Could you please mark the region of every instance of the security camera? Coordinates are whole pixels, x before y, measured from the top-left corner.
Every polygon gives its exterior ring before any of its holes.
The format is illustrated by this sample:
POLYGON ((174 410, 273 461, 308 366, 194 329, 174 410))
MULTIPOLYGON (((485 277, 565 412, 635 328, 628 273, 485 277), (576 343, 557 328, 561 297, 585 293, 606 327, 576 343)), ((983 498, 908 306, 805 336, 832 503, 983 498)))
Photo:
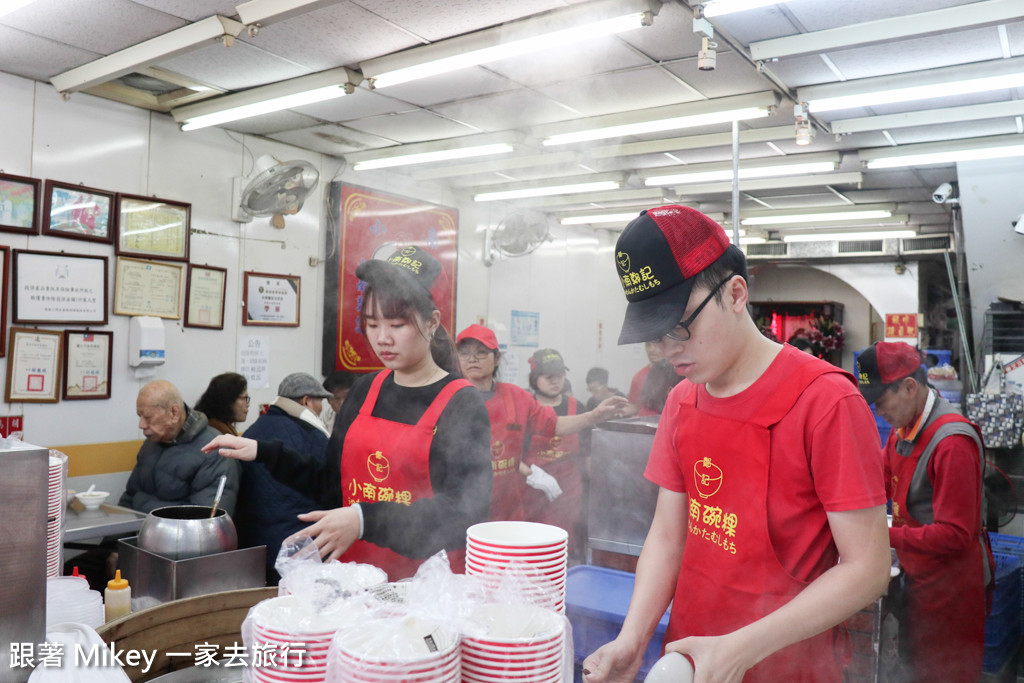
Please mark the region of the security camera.
POLYGON ((718 43, 705 37, 702 40, 702 46, 697 56, 697 65, 699 70, 706 71, 714 70, 716 67, 717 56, 716 51, 718 43))
POLYGON ((953 192, 953 188, 951 183, 947 182, 938 186, 932 193, 932 200, 936 203, 941 204, 946 202, 951 196, 953 192))
POLYGON ((1012 220, 1012 225, 1016 233, 1024 235, 1024 212, 1012 220))

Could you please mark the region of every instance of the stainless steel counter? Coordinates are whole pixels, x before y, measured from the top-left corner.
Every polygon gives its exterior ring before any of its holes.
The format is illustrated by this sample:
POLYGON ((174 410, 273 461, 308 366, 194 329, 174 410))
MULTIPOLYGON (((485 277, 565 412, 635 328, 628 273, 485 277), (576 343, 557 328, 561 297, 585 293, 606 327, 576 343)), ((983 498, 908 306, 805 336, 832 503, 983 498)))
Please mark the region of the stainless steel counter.
POLYGON ((140 528, 147 515, 141 512, 111 504, 102 504, 98 510, 86 510, 79 501, 75 500, 66 510, 64 542, 72 542, 111 536, 127 536, 136 533, 140 528))

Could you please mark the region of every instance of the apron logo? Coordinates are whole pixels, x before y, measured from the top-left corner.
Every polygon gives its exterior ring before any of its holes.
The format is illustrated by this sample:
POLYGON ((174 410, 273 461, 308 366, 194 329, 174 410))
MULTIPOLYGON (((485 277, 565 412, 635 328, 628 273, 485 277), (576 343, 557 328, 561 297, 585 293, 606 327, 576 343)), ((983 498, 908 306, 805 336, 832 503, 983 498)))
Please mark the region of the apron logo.
POLYGON ((504 453, 505 446, 504 442, 499 440, 494 440, 491 444, 491 452, 492 456, 500 456, 504 453))
POLYGON ((723 474, 721 469, 711 461, 711 457, 706 457, 694 463, 694 479, 697 492, 701 497, 706 499, 718 492, 723 482, 723 474))
POLYGON ((370 475, 377 483, 382 482, 388 478, 390 466, 388 459, 379 451, 375 451, 368 456, 367 461, 367 467, 370 475))
POLYGON ((619 268, 624 272, 629 272, 630 268, 630 258, 628 254, 621 251, 616 254, 616 262, 619 268))

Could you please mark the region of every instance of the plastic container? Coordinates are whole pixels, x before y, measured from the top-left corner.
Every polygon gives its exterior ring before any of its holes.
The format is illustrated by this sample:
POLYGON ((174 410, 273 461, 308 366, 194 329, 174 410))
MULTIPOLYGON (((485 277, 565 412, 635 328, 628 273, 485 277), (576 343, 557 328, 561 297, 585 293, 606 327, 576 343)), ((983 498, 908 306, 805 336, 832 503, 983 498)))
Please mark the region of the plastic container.
MULTIPOLYGON (((628 572, 587 565, 582 565, 569 568, 566 591, 566 615, 571 622, 574 648, 575 669, 578 674, 584 659, 602 645, 612 640, 617 636, 625 617, 633 591, 635 576, 628 572)), ((642 681, 661 656, 663 639, 668 626, 669 612, 665 611, 648 645, 636 680, 642 681)))
POLYGON ((983 662, 983 671, 990 673, 999 671, 1018 649, 1022 631, 1020 615, 1022 591, 1021 558, 1015 555, 1001 553, 997 549, 994 553, 995 565, 995 586, 991 611, 985 621, 985 636, 983 662))
POLYGON ((104 593, 104 603, 105 621, 109 622, 131 613, 131 589, 127 580, 121 577, 121 572, 118 568, 114 579, 109 580, 104 593))

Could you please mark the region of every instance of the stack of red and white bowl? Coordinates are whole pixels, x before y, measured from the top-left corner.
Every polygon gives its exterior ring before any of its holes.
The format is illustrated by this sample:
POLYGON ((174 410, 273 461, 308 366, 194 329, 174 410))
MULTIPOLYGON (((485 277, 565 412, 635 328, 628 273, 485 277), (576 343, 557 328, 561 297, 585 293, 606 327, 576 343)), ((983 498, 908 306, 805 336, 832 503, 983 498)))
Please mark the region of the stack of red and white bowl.
POLYGON ((343 609, 317 614, 292 595, 265 600, 254 607, 252 613, 250 654, 251 658, 251 680, 255 683, 320 683, 326 679, 328 655, 332 638, 338 629, 355 623, 358 618, 356 611, 343 609))
POLYGON ((565 627, 565 618, 552 610, 531 605, 487 604, 475 608, 472 613, 473 627, 462 634, 462 683, 495 683, 513 681, 517 683, 561 683, 568 663, 565 627))
POLYGON ((466 574, 481 576, 495 588, 504 576, 523 577, 528 580, 523 596, 535 604, 564 614, 568 556, 567 549, 568 534, 564 529, 550 525, 516 521, 498 521, 473 525, 467 531, 466 574))
POLYGON ((64 518, 67 501, 66 483, 67 455, 50 448, 49 455, 47 510, 46 554, 47 562, 46 574, 48 578, 61 576, 62 567, 62 539, 64 518))
POLYGON ((361 622, 358 628, 342 629, 335 635, 328 665, 328 683, 461 683, 461 655, 458 635, 427 620, 410 616, 389 616, 361 622))

